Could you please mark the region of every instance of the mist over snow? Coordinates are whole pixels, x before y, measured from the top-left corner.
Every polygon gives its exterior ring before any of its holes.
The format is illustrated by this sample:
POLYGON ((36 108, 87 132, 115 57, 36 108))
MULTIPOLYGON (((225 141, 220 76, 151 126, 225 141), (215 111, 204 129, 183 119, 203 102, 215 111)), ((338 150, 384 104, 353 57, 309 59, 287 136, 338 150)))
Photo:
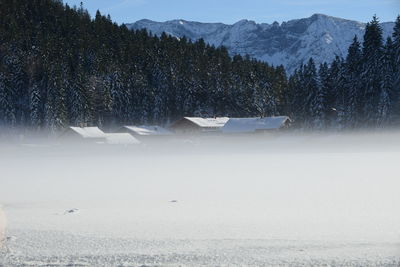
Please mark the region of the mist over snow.
POLYGON ((323 134, 292 133, 264 135, 202 136, 168 137, 162 141, 130 146, 67 144, 61 142, 9 144, 2 143, 0 153, 1 177, 0 200, 8 219, 6 250, 0 256, 4 263, 66 265, 71 263, 87 265, 106 266, 172 265, 183 264, 190 266, 207 265, 238 265, 258 266, 272 264, 317 265, 335 262, 340 265, 369 266, 396 266, 400 261, 400 181, 398 175, 398 161, 400 157, 400 142, 398 131, 387 133, 323 134))

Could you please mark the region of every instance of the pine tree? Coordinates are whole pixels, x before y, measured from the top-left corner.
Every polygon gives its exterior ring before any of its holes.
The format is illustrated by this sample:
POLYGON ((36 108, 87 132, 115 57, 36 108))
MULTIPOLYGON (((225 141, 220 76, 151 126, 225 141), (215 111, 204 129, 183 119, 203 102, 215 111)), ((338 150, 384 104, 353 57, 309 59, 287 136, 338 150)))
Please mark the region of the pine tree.
POLYGON ((305 88, 307 88, 306 105, 305 110, 307 119, 305 124, 309 127, 322 129, 323 123, 324 118, 323 114, 324 106, 324 97, 323 93, 320 89, 317 73, 316 67, 313 59, 311 57, 304 69, 304 73, 303 80, 305 88))
POLYGON ((279 65, 274 71, 274 73, 269 75, 270 79, 272 79, 271 84, 271 95, 274 96, 274 100, 275 102, 277 115, 288 115, 290 111, 290 106, 289 108, 290 101, 289 101, 291 97, 290 95, 290 91, 288 89, 288 84, 286 71, 282 65, 279 65))
POLYGON ((365 96, 364 94, 365 103, 363 112, 365 124, 368 127, 373 127, 377 124, 378 104, 381 93, 382 83, 382 66, 381 62, 382 54, 382 29, 376 16, 374 16, 372 21, 367 24, 363 45, 363 62, 362 85, 365 89, 365 96))
POLYGON ((307 107, 308 89, 305 84, 304 79, 304 68, 303 64, 299 69, 296 70, 294 74, 290 77, 288 85, 290 89, 292 97, 291 104, 291 116, 294 120, 296 127, 301 128, 305 126, 305 122, 307 117, 307 107))
POLYGON ((93 109, 93 119, 92 124, 103 128, 111 123, 112 113, 112 102, 111 95, 109 89, 107 85, 107 79, 103 77, 93 77, 90 81, 90 85, 93 89, 91 99, 92 97, 93 109))
POLYGON ((382 58, 382 72, 383 76, 381 92, 379 102, 378 109, 378 125, 382 127, 388 126, 389 124, 393 124, 393 120, 395 117, 395 106, 398 101, 398 94, 394 88, 395 67, 394 58, 394 52, 392 40, 389 36, 384 48, 384 52, 382 58))
POLYGON ((108 91, 110 92, 111 100, 111 107, 113 118, 113 124, 117 124, 117 125, 123 122, 123 113, 124 103, 123 86, 121 77, 120 73, 122 72, 119 70, 114 70, 114 72, 108 77, 107 82, 108 91))
POLYGON ((64 128, 68 125, 65 103, 65 95, 66 91, 69 86, 67 78, 67 74, 65 70, 62 66, 66 66, 64 64, 60 64, 60 65, 52 67, 49 71, 50 72, 49 79, 47 83, 47 91, 45 109, 45 126, 49 129, 51 134, 55 134, 64 128))
POLYGON ((40 128, 42 124, 41 109, 41 104, 42 104, 40 88, 38 83, 34 83, 30 90, 29 98, 30 114, 30 122, 33 129, 38 129, 40 128))
POLYGON ((387 87, 383 87, 379 98, 378 108, 378 112, 377 125, 381 127, 385 127, 388 126, 390 118, 390 112, 391 106, 389 94, 389 90, 387 87))
POLYGON ((396 97, 393 109, 394 111, 395 119, 398 125, 400 122, 400 16, 398 16, 396 20, 392 37, 393 37, 393 67, 394 65, 393 74, 394 72, 393 78, 394 78, 393 82, 393 86, 394 94, 396 97))
POLYGON ((333 108, 331 109, 332 115, 332 127, 339 129, 343 129, 346 124, 346 111, 348 103, 347 104, 348 98, 348 92, 345 86, 346 77, 346 73, 344 65, 345 65, 343 59, 337 56, 331 65, 329 73, 330 79, 330 99, 333 108))
POLYGON ((323 112, 324 128, 329 128, 332 124, 332 122, 335 118, 336 113, 332 112, 334 111, 334 103, 333 105, 334 100, 333 100, 329 97, 330 95, 331 87, 332 85, 330 77, 330 72, 328 64, 326 62, 320 65, 318 74, 319 78, 319 84, 321 92, 323 96, 323 100, 322 104, 323 108, 323 112))
POLYGON ((29 111, 28 88, 27 76, 24 70, 23 65, 23 58, 25 54, 18 49, 10 55, 6 57, 6 63, 8 70, 8 81, 9 95, 10 101, 14 106, 13 110, 15 119, 14 118, 14 123, 17 124, 26 125, 28 121, 27 120, 27 115, 29 111))
POLYGON ((93 120, 92 114, 93 104, 91 100, 92 94, 93 94, 92 89, 88 80, 83 71, 78 71, 76 74, 76 79, 74 84, 69 88, 71 89, 70 94, 70 100, 71 104, 70 111, 70 120, 72 124, 77 126, 82 125, 90 125, 93 120))
POLYGON ((12 85, 8 82, 6 77, 5 74, 0 72, 0 124, 11 127, 16 125, 15 106, 14 108, 13 98, 13 94, 12 85))
POLYGON ((364 93, 360 84, 361 68, 362 56, 361 45, 358 40, 357 36, 355 36, 352 43, 348 49, 348 53, 345 64, 345 87, 348 94, 348 100, 346 108, 347 122, 347 127, 354 128, 357 126, 359 121, 361 121, 361 117, 364 104, 364 93))

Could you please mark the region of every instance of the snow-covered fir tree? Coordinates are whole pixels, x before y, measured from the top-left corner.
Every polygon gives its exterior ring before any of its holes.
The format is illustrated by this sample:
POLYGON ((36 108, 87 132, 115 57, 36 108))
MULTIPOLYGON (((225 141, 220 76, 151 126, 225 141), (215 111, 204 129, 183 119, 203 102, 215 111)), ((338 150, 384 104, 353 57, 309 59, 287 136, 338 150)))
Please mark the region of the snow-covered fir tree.
POLYGON ((306 117, 305 126, 313 128, 315 127, 319 128, 322 122, 318 120, 323 118, 320 110, 322 103, 318 102, 324 100, 319 98, 319 87, 320 89, 315 63, 311 57, 309 61, 304 67, 303 80, 304 87, 307 88, 307 97, 305 103, 305 111, 306 117))
POLYGON ((361 77, 362 81, 362 85, 365 89, 363 114, 366 127, 367 126, 373 127, 377 121, 378 107, 382 86, 382 60, 381 62, 383 45, 382 36, 382 30, 377 17, 375 15, 372 21, 367 24, 363 44, 363 72, 361 77))
POLYGON ((38 129, 40 128, 42 124, 41 105, 42 104, 40 88, 40 83, 34 83, 32 87, 30 88, 29 97, 30 117, 30 123, 33 128, 34 129, 38 129))
POLYGON ((12 94, 14 90, 10 90, 10 86, 8 82, 4 73, 0 73, 0 126, 6 126, 10 127, 15 126, 16 122, 15 111, 12 94))
POLYGON ((346 122, 347 127, 352 128, 357 128, 358 122, 361 118, 364 101, 364 96, 363 89, 360 83, 360 79, 362 68, 361 64, 362 62, 362 54, 361 45, 358 40, 357 36, 355 36, 352 43, 349 48, 345 63, 345 82, 344 87, 347 92, 348 96, 346 108, 346 122))
POLYGON ((393 35, 392 34, 393 40, 393 68, 394 66, 393 73, 393 87, 394 93, 397 97, 397 99, 395 99, 394 110, 395 115, 394 119, 396 120, 395 124, 399 124, 400 118, 400 16, 398 16, 395 23, 393 35))
POLYGON ((390 122, 393 122, 393 119, 396 115, 396 105, 399 96, 397 91, 394 86, 395 76, 395 70, 396 68, 394 60, 394 49, 392 39, 388 36, 384 49, 382 57, 382 82, 381 93, 378 107, 379 111, 378 118, 378 126, 389 126, 390 122))

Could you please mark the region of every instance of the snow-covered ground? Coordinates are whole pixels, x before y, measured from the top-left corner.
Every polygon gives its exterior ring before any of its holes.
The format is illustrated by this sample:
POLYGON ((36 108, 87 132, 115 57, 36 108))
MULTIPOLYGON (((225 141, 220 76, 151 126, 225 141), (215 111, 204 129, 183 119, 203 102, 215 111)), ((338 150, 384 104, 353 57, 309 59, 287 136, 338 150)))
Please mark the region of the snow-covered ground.
POLYGON ((330 135, 290 135, 253 138, 247 136, 196 138, 181 140, 170 140, 161 145, 119 146, 3 145, 0 154, 0 200, 7 216, 7 244, 0 254, 0 265, 47 266, 283 266, 291 265, 300 266, 400 266, 400 204, 398 164, 400 158, 399 133, 350 136, 330 135))
POLYGON ((4 242, 6 237, 5 236, 6 223, 6 219, 5 214, 3 210, 3 208, 0 204, 0 249, 2 249, 3 245, 4 242))

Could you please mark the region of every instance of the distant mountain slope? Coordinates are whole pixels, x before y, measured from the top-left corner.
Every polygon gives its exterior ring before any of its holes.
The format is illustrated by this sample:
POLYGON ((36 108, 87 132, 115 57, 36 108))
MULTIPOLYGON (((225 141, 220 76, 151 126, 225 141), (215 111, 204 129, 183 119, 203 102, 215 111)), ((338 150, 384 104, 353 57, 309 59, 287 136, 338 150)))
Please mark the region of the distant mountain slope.
MULTIPOLYGON (((195 40, 202 38, 208 43, 216 46, 225 45, 231 54, 246 54, 263 61, 276 65, 284 65, 289 73, 294 71, 301 63, 305 63, 312 56, 318 64, 325 61, 329 62, 333 60, 336 55, 345 57, 349 46, 355 34, 362 40, 366 23, 337 18, 321 14, 316 14, 308 18, 293 20, 280 24, 276 22, 269 24, 264 23, 258 24, 253 21, 242 20, 232 25, 228 25, 220 23, 205 23, 176 20, 164 22, 156 22, 149 20, 141 20, 127 26, 132 29, 141 29, 146 28, 154 34, 159 35, 164 32, 177 37, 185 37, 195 40)), ((394 22, 381 23, 385 38, 393 32, 394 22)))

